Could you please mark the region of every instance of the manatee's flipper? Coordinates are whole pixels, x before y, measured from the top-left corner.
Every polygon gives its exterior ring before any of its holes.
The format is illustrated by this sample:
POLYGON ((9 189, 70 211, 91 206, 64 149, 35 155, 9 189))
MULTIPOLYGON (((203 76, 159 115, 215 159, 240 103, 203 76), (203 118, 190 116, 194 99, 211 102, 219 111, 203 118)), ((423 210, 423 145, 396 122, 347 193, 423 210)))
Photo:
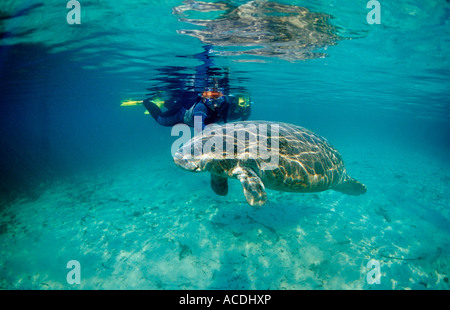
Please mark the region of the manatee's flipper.
POLYGON ((352 178, 347 176, 346 180, 340 184, 333 187, 333 190, 346 194, 355 196, 364 194, 367 190, 366 186, 358 181, 352 178))
POLYGON ((211 174, 211 186, 214 191, 217 195, 224 196, 226 196, 228 192, 228 182, 227 178, 211 174))
POLYGON ((233 170, 233 175, 236 175, 237 179, 241 182, 244 194, 249 205, 254 206, 260 206, 264 205, 267 201, 267 196, 264 185, 261 180, 256 174, 255 172, 250 169, 247 169, 239 167, 233 170))

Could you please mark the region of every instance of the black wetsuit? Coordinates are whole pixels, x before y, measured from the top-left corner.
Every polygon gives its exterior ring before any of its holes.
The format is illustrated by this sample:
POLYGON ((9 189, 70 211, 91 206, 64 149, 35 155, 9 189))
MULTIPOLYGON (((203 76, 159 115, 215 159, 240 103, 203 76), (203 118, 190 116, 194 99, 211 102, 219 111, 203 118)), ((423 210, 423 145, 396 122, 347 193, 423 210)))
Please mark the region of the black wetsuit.
MULTIPOLYGON (((196 74, 193 80, 193 88, 189 89, 186 85, 186 81, 181 81, 180 91, 176 94, 176 98, 168 101, 164 105, 168 110, 164 112, 156 105, 147 99, 143 101, 144 106, 159 124, 165 126, 173 126, 180 123, 184 123, 192 127, 199 131, 203 130, 206 125, 213 123, 227 122, 229 119, 233 120, 237 119, 246 120, 250 114, 250 109, 246 109, 244 113, 238 109, 238 98, 231 96, 224 96, 224 101, 218 109, 214 110, 210 109, 204 104, 200 95, 208 86, 209 75, 209 71, 213 64, 212 58, 210 56, 212 49, 212 45, 207 45, 204 52, 195 55, 195 58, 204 61, 202 65, 196 67, 196 74), (194 119, 200 116, 201 122, 194 124, 194 119)), ((228 77, 223 82, 226 94, 227 93, 228 77)))
POLYGON ((188 104, 185 102, 186 98, 182 98, 182 102, 178 102, 171 104, 171 108, 167 111, 163 113, 161 111, 156 105, 144 99, 144 106, 160 125, 167 126, 173 126, 180 123, 184 123, 192 127, 197 126, 194 128, 198 131, 203 130, 205 126, 212 123, 227 122, 228 120, 228 113, 230 105, 229 100, 225 95, 223 104, 216 110, 213 110, 207 107, 202 101, 201 97, 198 95, 194 103, 188 104), (197 117, 202 120, 198 124, 193 122, 197 117))

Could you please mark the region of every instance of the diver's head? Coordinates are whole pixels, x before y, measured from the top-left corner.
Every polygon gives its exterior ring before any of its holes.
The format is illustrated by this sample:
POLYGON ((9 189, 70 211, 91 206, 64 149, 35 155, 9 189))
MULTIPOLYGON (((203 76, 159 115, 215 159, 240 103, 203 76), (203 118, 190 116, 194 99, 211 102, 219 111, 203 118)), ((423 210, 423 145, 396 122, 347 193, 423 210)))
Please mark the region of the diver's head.
POLYGON ((224 96, 222 92, 215 90, 211 90, 213 91, 204 91, 202 94, 202 99, 204 104, 209 108, 213 110, 216 110, 220 108, 223 104, 225 100, 224 101, 224 96))

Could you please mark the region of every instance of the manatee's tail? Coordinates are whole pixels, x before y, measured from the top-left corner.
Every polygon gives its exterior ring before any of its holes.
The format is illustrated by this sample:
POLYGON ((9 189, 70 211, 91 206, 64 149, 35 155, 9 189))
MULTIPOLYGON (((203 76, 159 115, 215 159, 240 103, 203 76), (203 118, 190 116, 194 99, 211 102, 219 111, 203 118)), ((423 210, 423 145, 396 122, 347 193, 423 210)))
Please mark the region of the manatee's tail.
POLYGON ((364 194, 367 191, 367 187, 363 184, 356 180, 348 176, 347 177, 344 182, 334 187, 333 186, 333 190, 346 194, 356 196, 364 194))

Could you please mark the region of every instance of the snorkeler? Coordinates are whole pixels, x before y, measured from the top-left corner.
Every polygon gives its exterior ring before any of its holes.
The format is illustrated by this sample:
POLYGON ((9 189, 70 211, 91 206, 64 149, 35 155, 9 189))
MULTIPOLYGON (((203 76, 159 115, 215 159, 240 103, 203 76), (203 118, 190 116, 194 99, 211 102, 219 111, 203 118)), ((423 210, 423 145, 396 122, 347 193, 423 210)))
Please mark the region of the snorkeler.
MULTIPOLYGON (((180 123, 183 123, 195 128, 199 132, 203 130, 206 125, 213 123, 225 123, 232 120, 239 120, 243 121, 249 118, 251 111, 251 99, 246 94, 245 90, 238 96, 230 95, 228 72, 226 70, 223 76, 219 75, 220 68, 214 67, 212 55, 213 50, 211 45, 206 45, 203 52, 193 56, 204 63, 195 68, 196 72, 194 76, 190 75, 183 75, 177 74, 178 78, 169 90, 157 90, 153 97, 142 100, 123 100, 121 106, 133 106, 143 104, 150 115, 161 125, 166 126, 173 126, 180 123), (194 123, 194 119, 200 118, 201 122, 194 123)), ((168 74, 175 73, 180 68, 176 67, 173 72, 168 71, 168 74)))
POLYGON ((221 91, 216 88, 208 89, 202 92, 194 98, 192 95, 188 95, 188 98, 180 98, 180 102, 166 104, 166 102, 158 98, 152 100, 148 99, 143 100, 143 104, 149 113, 160 125, 167 126, 173 126, 180 123, 184 123, 192 127, 196 126, 196 131, 201 132, 207 124, 226 122, 230 120, 247 120, 251 112, 251 100, 247 97, 243 97, 227 96, 221 91), (201 117, 201 123, 194 123, 194 117, 201 117), (160 109, 163 107, 169 108, 164 112, 160 109), (190 104, 185 100, 191 100, 190 104))
POLYGON ((221 78, 217 77, 218 68, 214 67, 212 54, 213 50, 211 45, 206 45, 203 52, 193 56, 203 63, 196 67, 196 72, 195 76, 179 80, 177 90, 170 92, 170 99, 164 100, 165 96, 158 93, 151 99, 145 99, 142 103, 150 114, 160 125, 167 126, 173 126, 180 123, 184 123, 195 128, 198 132, 203 130, 206 125, 213 123, 227 122, 230 120, 247 120, 251 112, 251 99, 247 96, 237 96, 229 95, 229 85, 228 72, 221 78), (200 117, 202 121, 198 124, 194 124, 194 117, 200 117))

